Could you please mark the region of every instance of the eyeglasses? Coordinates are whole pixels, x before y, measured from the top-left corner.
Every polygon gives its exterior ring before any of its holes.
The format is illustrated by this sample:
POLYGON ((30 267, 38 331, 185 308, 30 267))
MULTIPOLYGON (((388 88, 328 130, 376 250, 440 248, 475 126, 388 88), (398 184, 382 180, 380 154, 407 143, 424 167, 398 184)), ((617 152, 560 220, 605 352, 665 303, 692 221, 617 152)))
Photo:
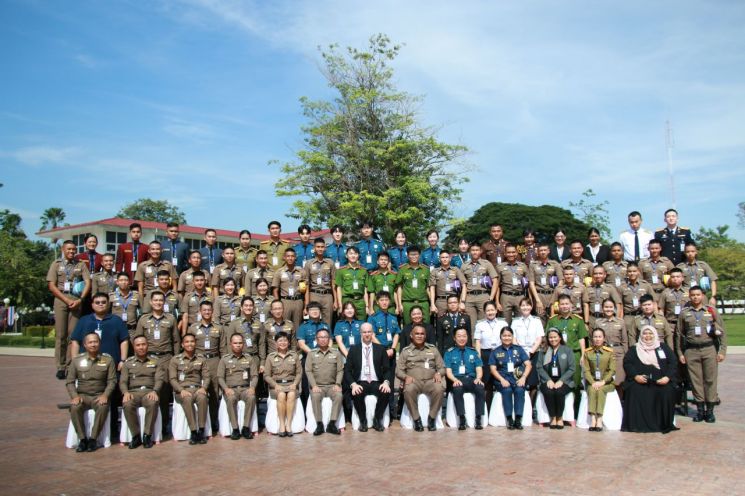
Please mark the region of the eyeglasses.
POLYGON ((93 304, 98 305, 105 305, 109 302, 104 300, 100 300, 98 301, 93 301, 93 304))

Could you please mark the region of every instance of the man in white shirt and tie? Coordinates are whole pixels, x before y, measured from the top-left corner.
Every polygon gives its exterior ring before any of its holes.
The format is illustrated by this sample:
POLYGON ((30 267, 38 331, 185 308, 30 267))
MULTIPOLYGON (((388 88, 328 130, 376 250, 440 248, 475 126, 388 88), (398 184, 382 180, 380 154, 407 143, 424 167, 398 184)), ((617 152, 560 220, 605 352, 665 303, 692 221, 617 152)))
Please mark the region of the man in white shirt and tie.
POLYGON ((619 241, 622 245, 624 249, 624 257, 626 261, 638 261, 649 257, 648 244, 654 237, 653 233, 641 227, 642 221, 642 215, 637 211, 632 211, 628 216, 629 230, 622 232, 619 237, 619 241))
POLYGON ((364 432, 368 431, 365 398, 368 394, 376 396, 377 400, 372 427, 379 432, 384 431, 382 418, 388 405, 391 388, 390 370, 385 348, 381 345, 373 342, 374 331, 371 323, 363 323, 360 328, 361 344, 350 346, 344 371, 345 375, 345 382, 350 385, 354 407, 360 419, 359 431, 364 432))

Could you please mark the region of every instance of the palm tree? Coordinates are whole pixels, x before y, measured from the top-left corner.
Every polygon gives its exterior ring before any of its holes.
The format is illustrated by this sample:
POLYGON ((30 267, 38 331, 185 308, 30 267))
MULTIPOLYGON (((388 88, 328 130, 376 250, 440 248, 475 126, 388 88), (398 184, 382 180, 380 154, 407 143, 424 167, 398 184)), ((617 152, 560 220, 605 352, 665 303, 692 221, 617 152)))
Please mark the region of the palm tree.
MULTIPOLYGON (((46 209, 40 218, 42 222, 41 226, 41 230, 53 229, 57 228, 62 221, 64 221, 66 214, 62 208, 55 207, 51 207, 46 209)), ((57 256, 57 246, 58 238, 52 238, 52 244, 54 245, 55 257, 57 256)))

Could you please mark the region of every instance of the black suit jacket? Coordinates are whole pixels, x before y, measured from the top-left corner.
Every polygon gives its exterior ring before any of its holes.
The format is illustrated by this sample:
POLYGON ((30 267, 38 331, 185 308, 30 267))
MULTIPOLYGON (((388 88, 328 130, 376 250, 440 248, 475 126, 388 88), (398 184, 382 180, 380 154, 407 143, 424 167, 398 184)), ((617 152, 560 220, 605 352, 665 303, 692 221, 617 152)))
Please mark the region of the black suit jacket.
POLYGON ((559 257, 556 245, 551 245, 549 255, 549 259, 561 262, 564 260, 571 258, 569 246, 565 244, 564 246, 563 257, 559 259, 559 257))
POLYGON ((597 258, 593 259, 589 246, 585 246, 584 251, 583 257, 588 260, 597 264, 597 265, 601 265, 606 261, 610 260, 610 251, 607 245, 602 245, 601 243, 597 254, 597 258))
MULTIPOLYGON (((455 326, 454 319, 448 314, 445 314, 437 320, 436 335, 436 346, 443 357, 445 353, 450 347, 455 346, 454 338, 455 326)), ((457 313, 458 328, 465 327, 467 331, 468 337, 467 346, 472 346, 471 341, 472 331, 470 317, 466 314, 457 313)))
MULTIPOLYGON (((363 370, 362 344, 350 346, 344 370, 345 384, 350 385, 358 381, 363 370)), ((389 361, 386 353, 386 349, 381 345, 376 343, 372 343, 372 361, 376 376, 380 382, 387 380, 393 388, 393 368, 389 367, 389 361)))

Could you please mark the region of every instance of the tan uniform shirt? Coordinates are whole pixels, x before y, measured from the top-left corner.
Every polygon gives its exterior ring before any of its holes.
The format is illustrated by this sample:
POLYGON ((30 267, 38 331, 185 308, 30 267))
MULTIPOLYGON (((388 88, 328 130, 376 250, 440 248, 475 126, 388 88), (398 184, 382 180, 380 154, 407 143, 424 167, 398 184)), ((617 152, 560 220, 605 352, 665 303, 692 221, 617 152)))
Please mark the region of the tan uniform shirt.
POLYGON ((190 358, 184 353, 180 353, 172 358, 169 364, 169 380, 174 392, 178 394, 187 387, 208 389, 210 382, 209 371, 203 356, 195 354, 190 358))
POLYGON ((177 354, 180 348, 180 334, 175 317, 167 313, 163 313, 160 319, 156 318, 153 314, 144 314, 138 321, 136 329, 133 338, 139 336, 145 336, 148 343, 148 354, 177 354))
MULTIPOLYGON (((180 274, 178 281, 177 291, 182 294, 186 294, 194 291, 193 274, 196 271, 190 267, 180 274)), ((210 274, 206 271, 201 271, 204 273, 206 282, 205 285, 205 290, 208 290, 210 279, 210 274)), ((202 269, 196 269, 200 271, 202 269)))
POLYGON ((641 272, 642 279, 651 284, 656 293, 661 293, 665 287, 665 277, 674 266, 672 262, 667 257, 660 257, 660 259, 656 262, 649 259, 644 259, 639 262, 639 268, 641 272))
POLYGON ((138 317, 137 313, 140 303, 140 299, 137 291, 131 290, 125 298, 118 290, 116 290, 109 294, 109 309, 110 313, 126 322, 127 326, 131 329, 136 326, 138 317))
POLYGON ((236 287, 236 294, 238 294, 239 288, 243 286, 245 275, 242 266, 235 264, 230 268, 226 263, 221 263, 216 266, 211 276, 210 283, 211 288, 217 287, 219 294, 224 294, 224 281, 231 277, 235 281, 236 287))
POLYGON ((324 258, 322 262, 315 258, 307 261, 303 270, 304 274, 304 280, 306 280, 311 291, 317 290, 326 291, 331 291, 332 287, 332 282, 335 280, 336 268, 333 262, 330 258, 324 258))
POLYGON ((683 308, 689 301, 688 292, 682 287, 678 289, 667 288, 661 293, 658 305, 660 309, 664 314, 666 318, 669 322, 673 322, 677 324, 677 319, 683 308))
POLYGON ((257 318, 248 319, 242 315, 239 318, 233 321, 228 325, 227 330, 223 335, 223 343, 221 346, 224 355, 230 354, 230 340, 233 334, 238 333, 242 335, 244 339, 244 351, 251 356, 261 357, 260 348, 263 338, 264 328, 257 318))
POLYGON ((522 282, 523 277, 527 278, 528 274, 528 267, 522 262, 516 262, 512 264, 504 262, 496 267, 497 277, 497 284, 499 285, 501 294, 512 293, 523 293, 524 289, 522 282))
POLYGON ((325 352, 318 348, 314 349, 307 355, 305 367, 305 371, 310 387, 334 385, 341 387, 344 368, 344 356, 337 350, 329 347, 325 352))
POLYGON ((430 272, 429 283, 428 285, 435 288, 435 295, 436 299, 444 298, 452 294, 456 294, 460 297, 460 291, 456 292, 453 286, 456 280, 460 281, 461 288, 465 288, 467 284, 466 278, 463 273, 458 267, 451 266, 446 269, 442 267, 438 267, 430 272))
POLYGON ((529 282, 533 282, 539 293, 545 294, 549 294, 553 293, 553 289, 550 284, 551 278, 552 276, 556 276, 558 281, 562 280, 563 274, 561 266, 556 260, 548 260, 544 265, 542 262, 535 260, 530 264, 528 274, 529 282))
POLYGON ((672 330, 669 324, 663 315, 655 313, 648 317, 644 315, 639 315, 634 318, 634 328, 629 331, 629 341, 632 345, 636 344, 641 334, 641 329, 649 324, 656 329, 659 339, 664 341, 672 350, 674 347, 674 342, 672 330))
POLYGON ((215 320, 222 325, 227 325, 234 320, 240 315, 241 311, 240 305, 241 297, 236 295, 237 296, 229 297, 228 295, 222 294, 218 298, 214 306, 214 320, 215 320))
POLYGON ((72 359, 68 368, 66 383, 66 388, 71 398, 75 398, 81 394, 92 395, 98 395, 103 394, 109 397, 113 391, 116 384, 116 371, 113 359, 110 355, 103 353, 98 355, 95 359, 91 359, 87 353, 82 353, 72 359))
POLYGON ((563 294, 569 295, 573 306, 572 312, 582 313, 584 301, 585 286, 581 284, 575 284, 570 287, 561 282, 555 289, 551 299, 551 304, 558 302, 558 298, 563 294))
POLYGON ((677 267, 682 270, 684 277, 684 281, 683 285, 688 288, 700 284, 700 281, 703 276, 708 276, 711 282, 718 280, 715 273, 707 263, 702 261, 697 261, 692 264, 685 262, 678 265, 677 267))
POLYGON ((159 394, 165 381, 164 373, 164 369, 158 367, 157 360, 145 357, 145 359, 140 359, 133 355, 125 361, 122 367, 119 384, 121 392, 129 392, 137 390, 151 390, 159 394))
POLYGON ((579 262, 575 262, 570 259, 564 260, 561 264, 563 271, 569 268, 574 268, 575 272, 575 283, 584 283, 586 277, 590 277, 592 274, 593 266, 592 262, 586 259, 581 258, 579 262))
POLYGON ((639 301, 641 297, 646 294, 649 294, 656 298, 656 295, 651 285, 644 281, 638 280, 636 284, 626 283, 620 288, 620 292, 623 304, 624 315, 631 314, 639 311, 639 301))
POLYGON ((249 296, 253 296, 257 294, 256 287, 256 282, 261 278, 266 279, 270 290, 272 286, 274 274, 274 270, 268 267, 264 268, 257 267, 249 270, 244 277, 243 287, 245 288, 245 295, 249 296))
POLYGON ((255 267, 255 263, 256 255, 258 251, 257 248, 251 247, 244 249, 239 246, 235 248, 235 264, 240 266, 244 274, 246 273, 251 269, 255 267))
POLYGON ((427 343, 420 349, 413 344, 404 348, 398 356, 396 367, 396 375, 402 382, 408 376, 421 380, 431 380, 437 372, 444 377, 445 373, 445 367, 443 359, 435 345, 427 343))
POLYGON ((301 267, 295 266, 291 269, 289 269, 285 266, 284 266, 276 272, 272 282, 272 287, 275 288, 275 287, 279 288, 279 294, 282 299, 297 299, 301 294, 300 289, 302 281, 303 285, 305 280, 301 267))
POLYGON ((492 280, 494 285, 496 283, 497 273, 495 267, 487 260, 480 259, 475 262, 472 261, 462 266, 461 269, 466 279, 466 288, 469 293, 476 291, 485 291, 488 295, 491 291, 484 287, 483 288, 481 281, 484 276, 489 276, 492 280))
POLYGON ((606 282, 615 286, 616 288, 620 288, 625 283, 628 261, 623 260, 618 264, 612 261, 607 261, 602 264, 605 269, 607 274, 606 277, 606 282))
POLYGON ((255 389, 258 382, 258 357, 249 355, 244 353, 239 356, 231 353, 222 357, 218 365, 217 373, 218 383, 220 387, 223 391, 228 388, 241 387, 247 387, 255 389))
POLYGON ((108 294, 112 292, 116 289, 116 275, 114 271, 110 272, 101 271, 91 275, 91 296, 101 292, 108 294))
POLYGON ((138 283, 143 281, 145 293, 158 287, 157 280, 157 273, 162 270, 168 271, 172 281, 176 281, 178 276, 176 270, 170 262, 161 260, 156 263, 151 260, 146 261, 138 264, 137 270, 134 277, 134 282, 138 283))
POLYGON ((268 255, 268 265, 272 270, 276 270, 284 265, 283 257, 285 252, 291 246, 288 242, 280 239, 279 243, 271 240, 265 240, 260 243, 260 250, 264 250, 268 255))
POLYGON ((254 302, 255 313, 259 321, 263 324, 269 320, 270 316, 271 304, 275 299, 271 296, 261 297, 257 296, 253 296, 254 302))
POLYGON ((483 259, 491 263, 495 267, 504 260, 504 254, 507 242, 502 238, 497 244, 491 239, 481 245, 483 253, 483 259))
POLYGON ((604 283, 598 286, 593 285, 585 288, 583 297, 585 303, 589 304, 589 313, 596 316, 602 312, 602 304, 604 300, 609 298, 612 299, 615 304, 619 304, 622 301, 614 286, 604 283))
POLYGON ((68 262, 65 260, 55 260, 50 266, 47 275, 46 281, 55 284, 58 289, 68 297, 72 299, 79 299, 79 296, 72 294, 74 284, 79 281, 88 281, 90 278, 90 273, 86 261, 74 262, 76 261, 68 262))
POLYGON ((202 322, 192 324, 189 328, 188 332, 195 335, 196 339, 196 354, 202 355, 206 358, 211 358, 221 355, 220 345, 223 341, 223 336, 224 332, 222 326, 213 322, 206 324, 202 322))
MULTIPOLYGON (((176 317, 179 309, 181 298, 174 290, 169 290, 163 293, 165 294, 163 311, 176 317)), ((152 307, 150 303, 150 298, 153 290, 147 292, 142 302, 142 313, 144 314, 152 312, 152 307)))
POLYGON ((615 355, 623 357, 628 350, 629 346, 627 333, 623 319, 617 317, 607 318, 603 317, 595 320, 595 328, 599 328, 604 330, 607 344, 614 348, 615 355))
POLYGON ((284 357, 275 351, 268 354, 264 366, 264 379, 268 387, 273 389, 278 384, 292 384, 296 387, 300 384, 302 377, 301 359, 297 352, 289 350, 284 357))
POLYGON ((265 331, 261 335, 263 341, 259 346, 260 359, 265 360, 268 354, 276 351, 276 346, 275 337, 278 332, 286 332, 290 337, 289 349, 293 351, 297 350, 297 337, 294 331, 293 323, 287 319, 278 324, 273 318, 269 318, 264 327, 265 331))
POLYGON ((676 336, 676 345, 675 350, 678 355, 682 356, 685 348, 692 345, 699 346, 710 343, 715 340, 714 333, 714 329, 719 329, 723 334, 715 339, 719 342, 718 354, 726 355, 726 335, 724 332, 724 326, 721 317, 715 310, 714 315, 707 309, 710 307, 704 306, 698 311, 691 306, 686 306, 679 315, 676 336))
POLYGON ((199 306, 204 301, 208 301, 212 302, 212 298, 208 292, 204 291, 201 295, 193 291, 184 295, 180 303, 180 315, 187 314, 188 316, 188 325, 201 321, 201 315, 199 312, 199 306))

